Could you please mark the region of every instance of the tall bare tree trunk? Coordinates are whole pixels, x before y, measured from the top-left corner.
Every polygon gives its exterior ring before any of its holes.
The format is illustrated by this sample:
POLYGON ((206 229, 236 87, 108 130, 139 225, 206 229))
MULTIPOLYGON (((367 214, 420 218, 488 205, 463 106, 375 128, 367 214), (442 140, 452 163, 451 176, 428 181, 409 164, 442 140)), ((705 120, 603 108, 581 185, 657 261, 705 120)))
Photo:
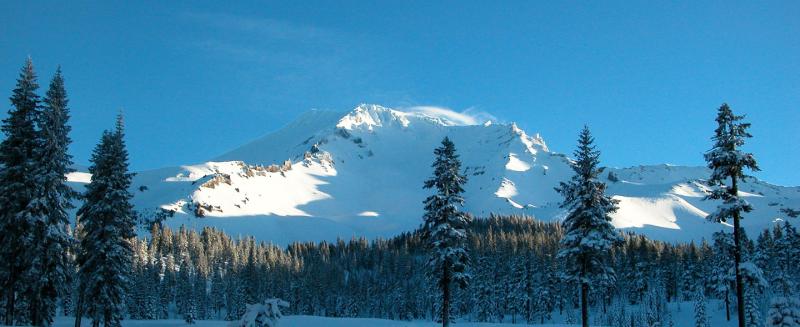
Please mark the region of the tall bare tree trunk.
MULTIPOLYGON (((738 325, 740 327, 745 327, 745 311, 744 287, 742 277, 739 268, 741 261, 740 227, 740 215, 738 211, 734 211, 734 257, 737 301, 738 325)), ((734 198, 738 196, 737 178, 732 175, 732 186, 730 191, 734 198)))
POLYGON ((581 311, 582 327, 589 327, 588 300, 588 293, 589 285, 583 281, 581 284, 581 311))
POLYGON ((441 285, 443 293, 442 312, 441 310, 442 318, 442 327, 449 327, 450 323, 450 273, 450 268, 446 261, 443 265, 443 273, 441 281, 441 285))
POLYGON ((75 312, 75 320, 74 327, 81 327, 82 318, 83 310, 83 296, 82 292, 78 289, 78 299, 75 312))
POLYGON ((731 320, 730 311, 730 306, 729 293, 729 289, 728 291, 729 286, 726 286, 725 295, 725 301, 726 317, 726 321, 730 321, 731 320))

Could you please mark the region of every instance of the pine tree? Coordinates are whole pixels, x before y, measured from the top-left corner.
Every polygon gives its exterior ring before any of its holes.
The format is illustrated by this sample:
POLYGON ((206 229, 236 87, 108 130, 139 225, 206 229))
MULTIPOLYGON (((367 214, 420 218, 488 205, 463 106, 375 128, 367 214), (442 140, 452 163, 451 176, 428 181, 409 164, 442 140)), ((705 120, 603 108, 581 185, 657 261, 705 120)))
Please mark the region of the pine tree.
POLYGON ((195 320, 197 319, 198 313, 198 303, 197 299, 195 295, 194 285, 193 284, 188 287, 190 288, 187 294, 184 295, 189 296, 183 301, 186 301, 184 314, 184 319, 187 324, 191 325, 195 324, 195 320))
POLYGON ((747 131, 751 124, 739 122, 745 117, 735 115, 727 104, 723 104, 718 110, 716 121, 718 125, 713 138, 714 142, 714 147, 705 154, 705 158, 712 173, 707 183, 715 189, 705 198, 716 200, 721 200, 722 204, 706 218, 715 222, 727 222, 729 218, 733 220, 734 249, 734 265, 739 327, 745 327, 744 297, 745 293, 741 273, 739 269, 742 259, 742 247, 740 221, 742 212, 750 212, 753 208, 748 202, 740 197, 738 193, 738 183, 747 177, 744 173, 744 169, 755 171, 760 170, 752 154, 743 152, 738 148, 744 145, 745 139, 752 136, 747 131), (730 185, 725 184, 730 178, 730 185))
POLYGON ((64 296, 68 292, 65 288, 70 285, 71 267, 69 252, 73 240, 68 231, 69 223, 68 210, 73 208, 71 201, 75 196, 74 192, 66 183, 66 174, 72 171, 71 157, 66 151, 71 140, 68 135, 71 129, 67 123, 69 117, 68 102, 60 67, 51 82, 44 101, 44 106, 37 118, 41 138, 36 156, 36 173, 38 180, 38 200, 33 204, 40 216, 35 227, 34 238, 36 250, 33 254, 33 270, 39 275, 32 284, 31 301, 31 321, 33 325, 40 326, 50 325, 54 318, 58 296, 64 296))
POLYGON ((797 282, 796 278, 798 270, 796 268, 798 264, 798 257, 800 257, 800 247, 797 246, 799 237, 797 231, 787 222, 775 227, 780 236, 774 240, 776 266, 771 266, 773 279, 771 285, 776 288, 776 291, 784 296, 789 297, 794 295, 793 290, 796 288, 797 282))
POLYGON ((32 269, 35 248, 33 238, 37 217, 41 217, 37 207, 30 204, 37 198, 39 186, 36 174, 37 168, 34 158, 37 152, 40 140, 35 126, 41 98, 36 94, 38 86, 31 59, 29 57, 22 69, 11 99, 12 109, 8 111, 8 116, 3 122, 1 130, 7 136, 0 144, 0 209, 0 274, 2 285, 0 291, 5 301, 5 325, 12 325, 18 320, 16 315, 24 303, 17 303, 27 300, 22 295, 30 295, 33 277, 39 274, 32 269))
MULTIPOLYGON (((123 120, 119 115, 115 132, 105 131, 99 144, 93 153, 89 170, 92 175, 92 181, 87 186, 84 205, 78 211, 79 221, 83 226, 83 234, 80 241, 80 250, 78 258, 82 297, 85 299, 83 308, 95 325, 102 322, 104 326, 111 327, 119 326, 122 319, 126 293, 130 282, 132 250, 129 239, 134 237, 135 218, 131 201, 132 195, 128 190, 131 184, 132 174, 128 172, 128 155, 125 147, 123 120)), ((77 314, 76 323, 81 315, 77 314)))
POLYGON ((508 277, 509 279, 507 284, 508 288, 508 292, 506 294, 507 311, 510 311, 512 318, 512 324, 516 324, 516 315, 524 310, 524 305, 528 299, 526 291, 528 279, 525 264, 525 258, 520 256, 513 256, 510 261, 511 270, 508 277))
POLYGON ((763 272, 754 264, 751 262, 743 262, 740 266, 743 282, 745 286, 745 305, 744 309, 745 313, 746 326, 751 327, 759 327, 763 325, 763 320, 761 316, 761 301, 763 293, 768 285, 763 276, 763 272))
POLYGON ((708 327, 709 325, 708 318, 706 310, 706 304, 705 297, 702 291, 699 290, 695 292, 694 301, 695 327, 708 327))
POLYGON ((767 319, 766 327, 800 327, 800 300, 793 297, 777 297, 772 299, 767 319))
POLYGON ((707 283, 709 287, 717 297, 723 299, 726 311, 726 320, 730 322, 730 293, 733 280, 733 267, 731 258, 733 257, 733 241, 731 235, 720 231, 714 233, 712 237, 714 241, 713 248, 714 257, 710 259, 712 266, 711 272, 707 277, 707 283))
POLYGON ((461 171, 461 164, 454 145, 450 139, 445 137, 440 148, 433 150, 436 157, 433 166, 435 175, 424 183, 424 189, 436 188, 436 194, 429 196, 424 202, 426 211, 422 228, 423 234, 431 254, 428 264, 432 275, 435 276, 438 288, 442 291, 442 299, 441 314, 443 327, 449 326, 451 303, 451 283, 455 283, 462 288, 467 287, 470 277, 466 270, 469 264, 469 257, 464 245, 467 238, 467 227, 472 219, 458 209, 465 202, 461 194, 464 192, 463 186, 466 182, 466 178, 461 171))
POLYGON ((494 287, 489 283, 494 279, 490 277, 494 269, 490 266, 489 259, 481 255, 477 261, 475 283, 471 289, 473 289, 474 303, 474 308, 477 321, 482 322, 493 322, 496 314, 496 305, 493 300, 494 296, 494 287))
POLYGON ((609 253, 613 246, 623 240, 615 231, 609 215, 617 210, 617 201, 605 195, 606 185, 597 178, 602 169, 599 169, 599 152, 595 150, 594 140, 587 126, 580 133, 578 149, 575 153, 576 159, 573 165, 574 175, 569 182, 562 182, 556 190, 565 198, 561 206, 568 211, 562 223, 566 233, 560 242, 561 248, 557 256, 565 261, 565 276, 580 286, 582 323, 584 327, 588 326, 588 294, 591 284, 611 284, 615 279, 615 272, 609 261, 609 253))

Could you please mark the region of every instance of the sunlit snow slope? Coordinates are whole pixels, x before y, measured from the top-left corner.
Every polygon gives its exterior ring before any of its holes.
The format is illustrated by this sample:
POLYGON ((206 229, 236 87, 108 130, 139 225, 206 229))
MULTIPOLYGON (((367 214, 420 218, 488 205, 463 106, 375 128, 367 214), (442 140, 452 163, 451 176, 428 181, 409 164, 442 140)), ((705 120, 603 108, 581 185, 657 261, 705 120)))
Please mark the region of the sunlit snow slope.
MULTIPOLYGON (((145 215, 163 209, 176 213, 166 221, 170 226, 188 225, 193 227, 214 226, 233 234, 254 235, 260 239, 280 243, 358 236, 389 236, 419 227, 423 201, 430 192, 422 189, 423 181, 431 175, 432 151, 446 135, 456 144, 469 179, 466 189, 466 210, 479 217, 493 213, 529 215, 543 220, 560 219, 563 213, 558 207, 560 197, 553 188, 571 175, 567 156, 549 151, 542 137, 527 134, 515 125, 491 123, 465 126, 447 118, 421 112, 404 112, 375 105, 362 105, 349 112, 310 111, 284 128, 205 163, 141 172, 135 178, 136 205, 145 215)), ((706 168, 659 165, 607 170, 602 174, 605 180, 610 172, 619 179, 615 182, 608 180, 609 192, 621 201, 619 212, 614 215, 614 225, 663 240, 698 240, 726 226, 705 221, 704 216, 713 210, 715 203, 701 200, 707 190, 702 180, 708 176, 706 168)), ((800 208, 800 188, 775 186, 759 181, 750 181, 741 188, 757 209, 744 217, 744 226, 755 232, 783 217, 782 208, 800 208)), ((87 180, 86 175, 74 175, 76 182, 87 180)))

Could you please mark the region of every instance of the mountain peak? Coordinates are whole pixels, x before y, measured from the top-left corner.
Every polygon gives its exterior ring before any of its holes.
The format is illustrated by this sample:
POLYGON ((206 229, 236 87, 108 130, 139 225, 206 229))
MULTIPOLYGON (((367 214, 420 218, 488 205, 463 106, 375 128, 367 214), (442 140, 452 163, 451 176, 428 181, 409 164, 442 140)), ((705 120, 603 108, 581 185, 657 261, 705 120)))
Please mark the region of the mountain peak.
POLYGON ((480 125, 489 126, 492 124, 490 120, 482 120, 469 114, 457 112, 447 108, 432 106, 416 106, 394 109, 375 104, 360 104, 355 108, 340 119, 337 127, 349 130, 358 129, 365 129, 371 131, 376 127, 391 126, 397 126, 405 128, 414 123, 423 123, 446 127, 453 126, 459 126, 480 125))
POLYGON ((375 127, 379 127, 391 124, 399 124, 403 127, 407 127, 409 123, 406 113, 378 105, 374 104, 361 104, 341 118, 336 125, 337 128, 341 128, 349 130, 363 128, 371 131, 375 127))

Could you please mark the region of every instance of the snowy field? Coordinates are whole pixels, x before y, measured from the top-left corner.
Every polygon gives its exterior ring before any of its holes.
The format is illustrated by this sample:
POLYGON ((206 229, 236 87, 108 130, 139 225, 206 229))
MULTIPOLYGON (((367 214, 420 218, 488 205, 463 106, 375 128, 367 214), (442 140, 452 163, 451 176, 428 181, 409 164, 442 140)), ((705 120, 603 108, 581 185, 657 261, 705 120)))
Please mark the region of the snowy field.
MULTIPOLYGON (((380 319, 360 318, 333 318, 310 316, 286 316, 280 323, 280 327, 328 327, 402 327, 406 326, 415 327, 433 327, 442 325, 427 321, 397 321, 380 319)), ((227 327, 232 322, 224 321, 197 321, 195 325, 187 325, 183 320, 127 320, 123 321, 123 327, 153 327, 157 326, 170 327, 184 326, 205 327, 227 327)), ((511 324, 459 322, 454 324, 455 326, 474 327, 511 326, 511 324)), ((56 320, 54 327, 74 327, 74 319, 67 317, 61 317, 56 320)), ((518 324, 512 326, 548 326, 552 327, 573 326, 573 325, 558 324, 538 325, 526 325, 518 324)), ((92 326, 89 321, 85 320, 83 326, 92 326)))
MULTIPOLYGON (((280 323, 280 327, 374 327, 433 327, 442 325, 427 321, 397 321, 381 319, 361 318, 334 318, 311 316, 285 316, 280 323)), ((693 306, 692 302, 670 303, 669 310, 675 327, 690 326, 695 325, 693 306)), ((731 312, 733 320, 726 323, 724 308, 719 301, 709 301, 707 308, 709 316, 709 326, 720 327, 736 326, 735 312, 731 312)), ((559 317, 556 312, 551 322, 542 325, 538 324, 533 325, 504 323, 482 323, 458 321, 453 326, 472 327, 523 326, 543 326, 554 327, 579 326, 579 324, 574 325, 559 323, 557 321, 565 321, 564 317, 559 317)), ((177 319, 170 320, 123 320, 123 327, 149 327, 162 326, 166 327, 189 326, 183 320, 177 319)), ((196 321, 195 327, 227 327, 232 322, 226 321, 206 321, 196 321)), ((58 317, 53 327, 74 327, 74 319, 70 317, 58 317)), ((638 308, 630 307, 628 313, 637 312, 638 308)), ((90 321, 84 320, 83 326, 91 326, 90 321)), ((575 317, 580 313, 575 310, 575 317)))
MULTIPOLYGON (((280 327, 350 327, 402 327, 406 326, 415 327, 433 327, 442 325, 427 321, 397 321, 380 319, 360 318, 333 318, 310 316, 286 316, 280 323, 280 327)), ((199 321, 194 325, 187 325, 183 320, 127 320, 123 322, 123 327, 152 327, 159 326, 168 327, 186 326, 205 327, 226 327, 231 323, 227 321, 199 321)), ((474 323, 460 322, 454 326, 473 327, 512 326, 509 324, 491 323, 474 323)), ((74 327, 74 320, 62 317, 56 321, 55 327, 74 327)), ((556 324, 554 325, 545 325, 551 327, 574 326, 572 325, 556 324)), ((87 319, 82 326, 92 326, 87 319)), ((513 326, 544 326, 542 325, 526 325, 518 324, 513 326)))

